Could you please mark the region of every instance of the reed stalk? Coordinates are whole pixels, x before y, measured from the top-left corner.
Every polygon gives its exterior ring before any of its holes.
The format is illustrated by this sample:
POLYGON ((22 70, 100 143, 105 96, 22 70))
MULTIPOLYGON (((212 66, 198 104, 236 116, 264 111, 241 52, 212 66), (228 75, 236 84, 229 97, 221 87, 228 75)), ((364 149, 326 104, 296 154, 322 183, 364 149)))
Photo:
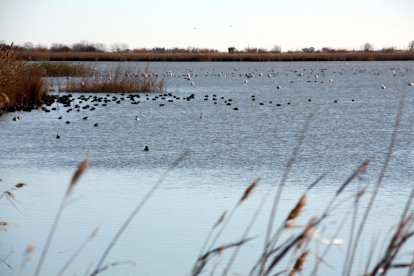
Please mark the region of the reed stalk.
POLYGON ((347 268, 344 272, 344 275, 350 275, 352 272, 352 266, 359 244, 365 226, 370 213, 379 191, 382 186, 385 174, 388 169, 392 155, 393 154, 397 138, 398 131, 399 131, 403 114, 405 104, 406 94, 406 90, 404 90, 401 96, 394 124, 389 146, 387 147, 387 151, 384 162, 379 175, 373 192, 363 216, 362 221, 359 226, 357 232, 354 245, 352 250, 347 268))
MULTIPOLYGON (((220 228, 214 237, 207 249, 207 252, 210 252, 219 238, 236 211, 241 204, 248 199, 258 184, 261 179, 262 178, 257 178, 246 188, 242 196, 239 200, 231 210, 227 218, 224 218, 223 215, 215 225, 212 230, 214 229, 216 225, 220 224, 221 226, 220 228)), ((209 239, 211 238, 211 234, 209 234, 205 242, 198 258, 194 266, 192 271, 192 275, 197 275, 203 270, 198 267, 199 263, 200 260, 204 259, 202 258, 205 246, 209 243, 209 239)), ((203 264, 203 268, 204 266, 206 264, 203 264)))
POLYGON ((55 232, 68 199, 75 186, 76 186, 80 178, 86 170, 89 164, 89 159, 87 156, 83 161, 75 172, 72 178, 70 183, 67 188, 64 196, 61 202, 52 224, 52 226, 49 232, 46 242, 44 246, 38 263, 34 275, 37 276, 39 275, 42 269, 43 264, 46 258, 47 253, 55 232))
MULTIPOLYGON (((268 254, 268 253, 272 231, 278 207, 279 202, 282 195, 283 190, 286 183, 292 167, 299 153, 299 151, 303 143, 311 122, 316 113, 317 112, 312 112, 307 118, 300 134, 296 145, 289 160, 288 161, 284 171, 276 193, 274 199, 270 215, 265 238, 265 242, 264 246, 263 255, 261 259, 268 254)), ((263 270, 266 263, 266 258, 261 262, 260 269, 260 275, 263 270)))
POLYGON ((96 235, 99 229, 99 227, 96 227, 93 231, 88 237, 80 246, 69 259, 57 274, 58 276, 62 275, 84 248, 96 235))
POLYGON ((108 255, 120 237, 131 222, 134 218, 144 206, 149 199, 150 199, 153 194, 160 186, 169 174, 172 171, 188 156, 189 152, 186 151, 178 157, 160 177, 151 189, 147 193, 142 199, 124 222, 113 238, 110 242, 108 246, 99 260, 94 270, 90 275, 96 275, 100 273, 105 270, 105 266, 102 266, 108 255))

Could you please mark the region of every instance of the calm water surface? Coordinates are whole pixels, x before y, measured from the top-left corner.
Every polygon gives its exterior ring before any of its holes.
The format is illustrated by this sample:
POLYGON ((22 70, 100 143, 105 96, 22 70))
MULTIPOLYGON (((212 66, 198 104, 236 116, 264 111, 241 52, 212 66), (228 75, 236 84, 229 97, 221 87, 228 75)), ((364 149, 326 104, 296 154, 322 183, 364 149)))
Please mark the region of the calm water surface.
MULTIPOLYGON (((1 193, 21 181, 29 186, 15 193, 17 210, 4 198, 0 200, 1 220, 11 222, 10 230, 0 233, 0 259, 6 258, 12 269, 0 263, 0 275, 32 275, 54 216, 75 168, 87 154, 91 157, 90 167, 76 188, 63 214, 44 266, 44 275, 55 275, 98 224, 100 229, 67 271, 67 275, 83 275, 94 265, 117 230, 144 195, 182 152, 189 150, 190 154, 164 181, 161 186, 130 225, 108 257, 106 262, 135 261, 136 266, 118 266, 106 275, 188 275, 208 232, 223 211, 230 209, 238 201, 244 190, 255 178, 262 177, 259 187, 248 201, 238 209, 219 242, 232 242, 239 239, 260 203, 269 195, 273 198, 278 184, 309 115, 315 113, 289 176, 282 198, 276 221, 278 226, 309 184, 326 172, 326 177, 310 192, 307 207, 298 222, 304 224, 325 207, 337 189, 363 160, 373 156, 372 164, 364 175, 349 186, 336 212, 327 221, 328 228, 318 235, 330 238, 351 208, 353 195, 362 187, 368 187, 364 206, 381 169, 391 137, 401 95, 406 92, 404 112, 392 159, 362 242, 360 253, 356 258, 355 273, 362 273, 373 240, 382 241, 396 222, 413 186, 414 172, 413 128, 414 118, 414 87, 407 84, 414 81, 413 62, 350 62, 316 63, 123 63, 136 73, 146 67, 163 75, 169 95, 142 94, 136 106, 126 97, 118 104, 113 100, 104 107, 99 104, 94 111, 87 109, 69 112, 61 104, 56 111, 48 113, 38 110, 27 113, 8 114, 0 117, 0 184, 1 193), (28 244, 36 246, 33 257, 25 262, 23 254, 28 244), (11 121, 16 114, 22 119, 18 122, 11 121), (194 98, 189 101, 184 99, 193 94, 194 98), (147 144, 150 152, 142 151, 147 144), (183 78, 191 74, 191 81, 183 78), (247 79, 247 73, 255 76, 247 79)), ((245 276, 261 251, 272 201, 268 199, 249 235, 257 238, 242 249, 231 271, 245 276)), ((341 273, 347 246, 349 226, 336 236, 346 242, 334 247, 326 260, 330 266, 321 265, 320 275, 336 275, 341 273)), ((212 262, 220 275, 227 262, 228 254, 212 262)), ((119 63, 96 63, 98 67, 110 73, 119 63)), ((93 106, 92 98, 86 101, 73 94, 74 104, 93 106)), ((374 258, 378 258, 386 242, 377 242, 374 258)), ((401 261, 414 246, 412 241, 402 254, 401 261)), ((313 266, 316 258, 310 257, 309 267, 313 266)), ((109 99, 122 96, 101 94, 109 99)), ((322 245, 315 239, 312 249, 322 245)))

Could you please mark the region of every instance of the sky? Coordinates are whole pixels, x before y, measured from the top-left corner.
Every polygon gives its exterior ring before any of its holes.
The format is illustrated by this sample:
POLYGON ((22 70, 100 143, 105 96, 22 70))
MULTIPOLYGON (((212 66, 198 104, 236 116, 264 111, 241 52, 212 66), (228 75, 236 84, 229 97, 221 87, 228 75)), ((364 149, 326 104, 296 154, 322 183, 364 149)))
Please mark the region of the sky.
POLYGON ((228 47, 233 46, 240 50, 250 47, 264 48, 269 50, 276 46, 280 46, 282 51, 297 50, 307 47, 314 47, 318 49, 325 47, 360 50, 364 43, 369 42, 377 49, 388 47, 407 48, 409 42, 414 40, 414 0, 242 0, 194 0, 190 1, 174 0, 45 0, 0 0, 0 42, 23 45, 26 41, 50 47, 52 43, 62 43, 68 45, 82 41, 93 43, 103 43, 109 47, 115 43, 126 43, 130 49, 161 47, 172 48, 176 47, 183 48, 193 47, 215 49, 226 51, 228 47))

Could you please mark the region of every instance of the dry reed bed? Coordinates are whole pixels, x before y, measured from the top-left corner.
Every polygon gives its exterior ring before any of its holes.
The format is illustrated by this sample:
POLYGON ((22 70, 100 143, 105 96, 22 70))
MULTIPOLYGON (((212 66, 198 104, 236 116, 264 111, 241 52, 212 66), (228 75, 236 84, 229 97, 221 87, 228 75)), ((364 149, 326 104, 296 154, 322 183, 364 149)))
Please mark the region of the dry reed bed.
POLYGON ((52 77, 83 77, 92 76, 97 73, 96 69, 89 65, 83 64, 76 64, 64 62, 41 62, 37 64, 33 64, 34 66, 38 66, 45 71, 45 76, 52 77))
POLYGON ((362 51, 334 52, 314 52, 310 53, 298 52, 290 52, 274 53, 270 52, 258 53, 247 53, 243 52, 229 53, 220 52, 200 53, 195 53, 191 52, 185 53, 169 52, 165 53, 149 52, 130 52, 126 53, 108 52, 62 52, 40 51, 21 51, 17 53, 19 57, 26 60, 70 61, 370 61, 377 60, 381 61, 396 60, 414 60, 414 52, 406 51, 393 51, 389 52, 383 51, 376 51, 366 52, 362 51))
POLYGON ((100 76, 96 69, 88 65, 56 62, 29 63, 18 58, 13 47, 3 51, 0 48, 0 116, 3 112, 28 111, 40 107, 47 93, 47 82, 43 77, 86 77, 82 79, 72 78, 67 82, 66 91, 71 92, 123 92, 127 93, 132 92, 137 93, 160 92, 164 91, 164 80, 154 76, 153 74, 132 74, 127 72, 119 66, 111 76, 100 76))
POLYGON ((42 98, 46 93, 44 82, 42 79, 45 73, 43 69, 37 66, 34 66, 27 63, 16 58, 13 50, 9 50, 5 51, 0 51, 0 114, 5 111, 23 110, 28 111, 41 105, 42 98))
POLYGON ((154 74, 146 72, 144 73, 139 72, 137 73, 132 73, 127 71, 121 67, 117 67, 114 73, 103 75, 97 75, 87 78, 75 79, 71 79, 68 81, 63 89, 67 92, 94 92, 103 93, 101 92, 110 93, 139 93, 160 92, 164 92, 164 80, 158 76, 154 74))

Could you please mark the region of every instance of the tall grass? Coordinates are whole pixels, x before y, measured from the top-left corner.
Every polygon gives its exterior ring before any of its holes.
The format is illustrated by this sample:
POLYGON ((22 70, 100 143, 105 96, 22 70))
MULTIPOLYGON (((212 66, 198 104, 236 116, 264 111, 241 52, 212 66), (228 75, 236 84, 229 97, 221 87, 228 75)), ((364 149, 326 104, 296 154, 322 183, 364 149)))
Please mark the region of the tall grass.
POLYGON ((6 50, 0 50, 0 113, 5 111, 30 110, 41 105, 42 98, 46 93, 44 82, 42 79, 45 73, 41 67, 31 65, 23 61, 16 58, 13 48, 6 50))
POLYGON ((65 91, 70 92, 99 92, 122 93, 155 92, 160 92, 164 91, 164 81, 153 74, 145 72, 146 73, 132 73, 121 67, 117 67, 113 74, 100 75, 96 75, 92 77, 79 79, 71 78, 66 84, 65 91))
POLYGON ((43 69, 45 71, 45 75, 49 77, 79 77, 92 76, 97 73, 95 69, 90 65, 78 63, 77 64, 65 62, 41 62, 36 65, 43 69))

